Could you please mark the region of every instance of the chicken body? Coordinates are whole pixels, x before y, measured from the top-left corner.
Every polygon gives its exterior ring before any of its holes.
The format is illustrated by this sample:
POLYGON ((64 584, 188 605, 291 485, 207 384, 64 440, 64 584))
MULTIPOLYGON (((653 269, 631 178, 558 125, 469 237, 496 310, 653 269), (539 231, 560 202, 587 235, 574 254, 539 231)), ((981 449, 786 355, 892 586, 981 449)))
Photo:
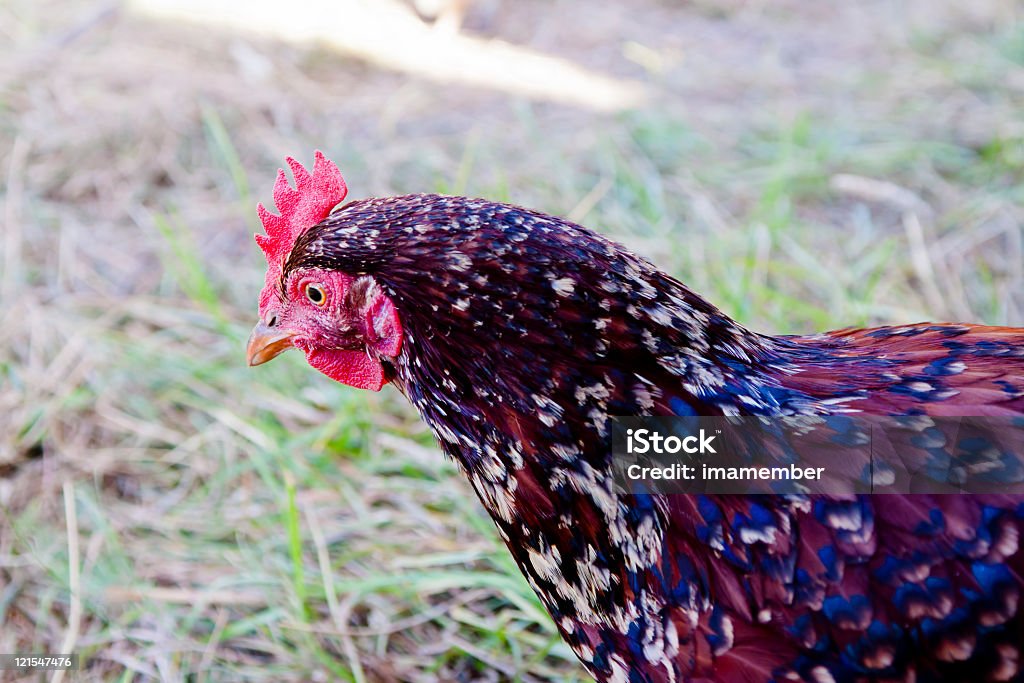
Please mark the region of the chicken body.
POLYGON ((618 495, 613 489, 608 441, 610 415, 1024 415, 1024 329, 926 324, 835 332, 807 337, 771 337, 750 332, 678 282, 624 248, 584 228, 518 207, 462 198, 416 195, 349 203, 298 236, 282 267, 283 280, 294 270, 337 271, 351 278, 370 278, 393 305, 402 326, 401 352, 379 356, 384 378, 406 395, 435 434, 444 452, 461 466, 516 561, 587 670, 599 681, 897 681, 1019 680, 1024 618, 1018 608, 1024 564, 1018 542, 1024 515, 1024 498, 1013 496, 718 496, 618 495))

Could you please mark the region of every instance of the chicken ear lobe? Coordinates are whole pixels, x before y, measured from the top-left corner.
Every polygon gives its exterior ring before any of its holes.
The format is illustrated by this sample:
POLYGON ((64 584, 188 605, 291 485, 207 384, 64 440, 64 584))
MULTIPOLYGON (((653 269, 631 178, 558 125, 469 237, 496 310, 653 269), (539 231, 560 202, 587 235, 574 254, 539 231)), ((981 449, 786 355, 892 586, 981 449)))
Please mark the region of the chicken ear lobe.
POLYGON ((390 358, 397 357, 401 350, 403 333, 401 322, 394 304, 372 277, 364 276, 355 281, 350 289, 350 302, 362 321, 367 348, 379 356, 390 358))

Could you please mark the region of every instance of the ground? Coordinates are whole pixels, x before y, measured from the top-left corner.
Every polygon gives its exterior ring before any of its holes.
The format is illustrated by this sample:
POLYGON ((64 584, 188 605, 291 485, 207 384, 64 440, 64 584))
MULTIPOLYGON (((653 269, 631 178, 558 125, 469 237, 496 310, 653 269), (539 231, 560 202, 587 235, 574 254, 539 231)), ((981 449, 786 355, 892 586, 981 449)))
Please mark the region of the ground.
POLYGON ((948 320, 1024 325, 1024 26, 1020 6, 1012 0, 822 3, 788 0, 594 3, 575 0, 476 0, 459 34, 427 27, 388 0, 254 4, 244 12, 197 11, 188 1, 144 0, 123 4, 13 0, 0 6, 0 177, 4 177, 0 277, 0 652, 78 652, 86 668, 67 680, 372 681, 580 680, 581 671, 510 560, 468 487, 393 389, 372 395, 341 387, 309 370, 297 354, 253 370, 244 366, 244 348, 262 281, 255 202, 269 202, 274 173, 288 154, 308 163, 318 147, 340 164, 354 197, 420 191, 482 195, 566 215, 626 242, 756 330, 794 333, 873 323, 948 320))

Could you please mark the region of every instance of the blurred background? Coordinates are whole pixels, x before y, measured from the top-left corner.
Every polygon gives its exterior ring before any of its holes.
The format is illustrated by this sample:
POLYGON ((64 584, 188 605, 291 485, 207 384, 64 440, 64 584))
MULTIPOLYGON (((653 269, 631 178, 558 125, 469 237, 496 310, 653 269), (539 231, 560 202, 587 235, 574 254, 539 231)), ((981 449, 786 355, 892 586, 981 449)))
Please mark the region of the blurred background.
POLYGON ((468 487, 394 389, 370 395, 333 384, 290 354, 258 370, 245 367, 244 342, 254 320, 265 262, 252 240, 257 200, 270 204, 274 174, 287 154, 309 164, 318 147, 342 167, 353 197, 427 191, 486 196, 569 217, 625 242, 756 330, 790 333, 925 319, 1024 325, 1024 7, 1012 0, 815 3, 798 0, 416 0, 294 0, 290 2, 4 0, 0 13, 0 652, 78 652, 85 668, 56 681, 582 681, 579 667, 505 552, 468 487))

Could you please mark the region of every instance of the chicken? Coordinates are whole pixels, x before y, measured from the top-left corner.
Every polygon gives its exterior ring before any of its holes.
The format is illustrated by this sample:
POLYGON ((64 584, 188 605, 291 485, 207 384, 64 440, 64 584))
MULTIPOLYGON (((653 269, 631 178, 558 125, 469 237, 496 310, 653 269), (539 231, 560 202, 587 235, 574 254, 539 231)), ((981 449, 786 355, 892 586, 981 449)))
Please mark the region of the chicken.
POLYGON ((774 337, 749 331, 679 282, 610 240, 560 218, 480 199, 427 195, 367 199, 340 206, 347 189, 336 166, 317 153, 312 174, 290 158, 295 190, 281 170, 273 194, 280 216, 258 207, 267 235, 256 235, 269 263, 247 359, 255 366, 294 346, 304 352, 310 365, 341 383, 375 391, 390 382, 413 403, 447 455, 460 465, 522 571, 587 670, 600 681, 1019 681, 1024 618, 1019 609, 1024 557, 1018 542, 1024 518, 1024 497, 1016 495, 619 495, 614 487, 607 444, 609 415, 817 415, 1024 416, 1024 329, 946 324, 923 324, 834 332, 802 337, 774 337))

